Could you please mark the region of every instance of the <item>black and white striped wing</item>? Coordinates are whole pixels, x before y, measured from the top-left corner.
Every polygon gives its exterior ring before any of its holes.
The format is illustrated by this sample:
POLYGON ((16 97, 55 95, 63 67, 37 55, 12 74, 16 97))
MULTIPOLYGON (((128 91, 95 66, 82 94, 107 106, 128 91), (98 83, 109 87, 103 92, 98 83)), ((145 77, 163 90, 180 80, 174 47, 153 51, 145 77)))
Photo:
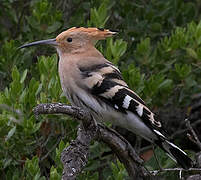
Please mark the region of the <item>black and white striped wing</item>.
POLYGON ((161 123, 159 121, 155 120, 154 115, 146 106, 144 102, 138 95, 128 88, 127 84, 124 82, 122 76, 120 72, 115 66, 110 63, 104 63, 102 64, 96 64, 86 68, 87 67, 83 68, 81 67, 79 68, 82 75, 83 81, 83 82, 87 88, 87 89, 95 98, 99 99, 115 109, 117 111, 119 111, 123 113, 127 113, 127 111, 130 111, 136 114, 146 125, 150 127, 159 128, 161 127, 161 123))

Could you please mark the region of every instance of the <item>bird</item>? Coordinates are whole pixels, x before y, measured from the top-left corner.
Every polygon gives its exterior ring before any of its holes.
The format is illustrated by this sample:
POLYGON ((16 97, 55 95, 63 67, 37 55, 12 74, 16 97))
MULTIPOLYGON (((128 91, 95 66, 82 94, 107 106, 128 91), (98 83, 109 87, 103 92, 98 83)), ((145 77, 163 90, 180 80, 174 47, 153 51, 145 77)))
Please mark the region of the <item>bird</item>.
POLYGON ((159 146, 163 150, 184 169, 188 169, 193 166, 193 162, 186 153, 168 139, 162 132, 163 129, 160 121, 156 118, 154 113, 149 109, 144 101, 133 91, 132 91, 124 80, 120 71, 117 67, 104 57, 101 52, 96 49, 95 44, 98 40, 102 40, 117 34, 117 32, 108 29, 92 27, 72 27, 59 34, 56 38, 28 43, 21 46, 18 48, 24 48, 32 46, 45 44, 54 46, 56 48, 59 58, 59 63, 58 67, 59 75, 63 92, 72 105, 80 107, 90 112, 91 114, 97 122, 108 122, 126 129, 138 135, 152 143, 159 146))

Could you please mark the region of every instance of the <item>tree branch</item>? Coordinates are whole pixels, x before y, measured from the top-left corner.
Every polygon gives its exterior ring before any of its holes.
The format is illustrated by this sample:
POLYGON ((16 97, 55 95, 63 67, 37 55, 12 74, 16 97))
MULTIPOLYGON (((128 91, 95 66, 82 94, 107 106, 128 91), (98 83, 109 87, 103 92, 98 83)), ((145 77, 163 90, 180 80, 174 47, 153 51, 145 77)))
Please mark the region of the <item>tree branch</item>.
MULTIPOLYGON (((192 172, 197 173, 201 172, 201 169, 199 168, 191 168, 187 170, 186 170, 182 168, 169 168, 165 169, 161 170, 163 171, 159 170, 157 170, 149 171, 153 174, 155 175, 153 176, 158 175, 161 173, 166 172, 176 172, 177 171, 181 174, 183 172, 189 172, 187 173, 192 172)), ((180 179, 182 179, 181 176, 180 174, 180 179)))
POLYGON ((78 107, 69 106, 64 104, 58 103, 53 103, 49 104, 40 104, 36 106, 33 110, 35 115, 37 116, 40 114, 56 114, 60 113, 69 115, 75 118, 81 122, 77 133, 78 135, 76 139, 69 144, 71 145, 64 149, 61 156, 61 160, 64 166, 62 179, 67 180, 65 179, 71 180, 75 179, 78 174, 80 173, 87 163, 88 159, 90 143, 93 140, 101 141, 107 144, 117 156, 124 165, 129 175, 133 179, 140 179, 151 178, 151 174, 143 166, 143 162, 132 147, 127 140, 126 140, 114 130, 107 127, 103 125, 97 124, 89 112, 85 111, 78 107))
POLYGON ((195 140, 195 141, 192 139, 195 144, 197 144, 197 145, 201 151, 201 143, 199 139, 191 125, 189 120, 187 119, 185 119, 186 125, 191 132, 193 137, 195 140))

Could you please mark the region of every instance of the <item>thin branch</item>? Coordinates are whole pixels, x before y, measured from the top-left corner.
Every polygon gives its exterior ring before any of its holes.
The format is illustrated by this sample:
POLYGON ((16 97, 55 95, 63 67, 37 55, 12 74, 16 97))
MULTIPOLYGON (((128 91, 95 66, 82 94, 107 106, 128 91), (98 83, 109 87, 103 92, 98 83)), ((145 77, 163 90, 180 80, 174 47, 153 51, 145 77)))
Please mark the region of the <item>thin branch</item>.
POLYGON ((185 119, 186 125, 191 132, 193 136, 193 139, 194 137, 195 141, 192 141, 196 143, 200 150, 201 150, 201 143, 199 139, 191 125, 189 120, 187 119, 185 119))
MULTIPOLYGON (((186 128, 184 129, 178 130, 174 133, 171 135, 170 139, 173 139, 180 134, 182 134, 190 130, 188 129, 190 128, 186 128)), ((191 124, 192 127, 194 127, 201 123, 201 119, 199 120, 198 120, 191 124)))
POLYGON ((169 168, 165 169, 161 170, 163 171, 159 170, 154 170, 149 172, 151 173, 155 176, 159 174, 160 173, 167 172, 171 172, 177 171, 181 172, 179 171, 191 172, 192 170, 192 172, 196 171, 201 172, 201 168, 191 168, 187 170, 186 170, 182 168, 169 168))
POLYGON ((147 151, 148 150, 152 149, 153 145, 149 145, 147 146, 146 146, 140 149, 139 153, 141 154, 147 151))
POLYGON ((60 142, 61 141, 61 137, 59 137, 54 145, 53 147, 52 145, 52 147, 45 155, 40 158, 40 162, 47 158, 50 153, 55 149, 60 142))

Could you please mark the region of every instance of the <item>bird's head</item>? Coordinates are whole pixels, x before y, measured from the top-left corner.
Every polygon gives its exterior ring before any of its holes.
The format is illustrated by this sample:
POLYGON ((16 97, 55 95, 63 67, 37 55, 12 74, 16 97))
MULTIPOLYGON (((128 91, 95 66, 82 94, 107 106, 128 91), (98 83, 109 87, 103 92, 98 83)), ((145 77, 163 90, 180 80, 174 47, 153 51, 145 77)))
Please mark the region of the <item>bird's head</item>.
POLYGON ((59 34, 56 38, 52 39, 38 41, 23 45, 19 48, 23 48, 38 45, 43 44, 47 44, 55 46, 59 52, 64 52, 68 53, 69 52, 74 51, 81 48, 86 47, 89 45, 93 45, 97 40, 106 39, 104 38, 110 37, 116 34, 116 32, 101 28, 91 28, 77 27, 73 27, 59 34))

